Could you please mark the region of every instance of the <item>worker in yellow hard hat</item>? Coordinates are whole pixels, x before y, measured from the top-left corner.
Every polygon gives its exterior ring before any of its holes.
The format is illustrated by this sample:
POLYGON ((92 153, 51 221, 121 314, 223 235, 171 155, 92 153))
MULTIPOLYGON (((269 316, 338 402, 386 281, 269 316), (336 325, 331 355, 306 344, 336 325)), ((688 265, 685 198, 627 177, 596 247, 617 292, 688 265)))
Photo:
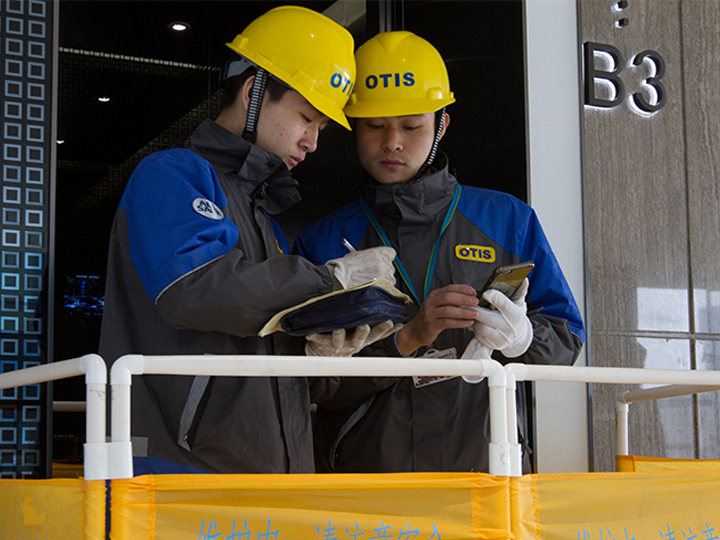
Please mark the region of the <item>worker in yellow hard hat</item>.
MULTIPOLYGON (((409 32, 399 31, 382 33, 367 42, 357 51, 356 60, 363 68, 356 86, 345 108, 345 114, 352 118, 364 119, 371 118, 396 118, 399 122, 404 117, 413 117, 416 121, 421 116, 435 126, 434 137, 425 139, 426 145, 411 144, 406 150, 412 151, 421 162, 416 164, 412 162, 403 167, 386 167, 381 171, 373 164, 363 161, 363 165, 372 176, 373 172, 382 178, 374 177, 381 182, 394 182, 405 181, 425 173, 434 160, 438 144, 449 122, 449 117, 444 108, 456 101, 450 87, 448 73, 441 55, 429 42, 409 32)), ((358 148, 362 161, 365 148, 358 142, 358 148)), ((358 120, 358 125, 364 126, 367 122, 358 120)))
MULTIPOLYGON (((343 112, 343 108, 351 92, 355 78, 355 64, 353 56, 353 38, 347 31, 328 18, 306 8, 291 6, 284 6, 273 10, 253 22, 227 46, 243 58, 229 64, 226 70, 226 76, 230 81, 234 76, 245 74, 245 79, 253 77, 248 114, 243 131, 246 138, 252 141, 263 100, 263 91, 266 84, 295 91, 324 118, 325 123, 330 119, 350 130, 349 124, 343 112)), ((231 105, 235 95, 226 90, 225 105, 231 105)), ((224 120, 222 113, 218 120, 221 124, 224 120)), ((230 122, 233 132, 238 128, 230 122)), ((282 90, 276 90, 277 94, 282 94, 282 90)))
MULTIPOLYGON (((368 272, 393 282, 393 249, 384 247, 356 252, 327 265, 316 265, 290 253, 285 237, 272 217, 301 199, 290 171, 317 148, 319 132, 332 120, 350 129, 343 110, 356 79, 352 37, 344 28, 322 15, 306 8, 287 6, 271 10, 248 25, 228 46, 240 55, 240 61, 229 66, 222 110, 214 121, 206 118, 180 146, 148 155, 133 172, 123 195, 111 233, 100 353, 109 363, 126 354, 195 355, 302 354, 305 343, 279 333, 259 338, 259 331, 277 312, 338 289, 365 283, 368 272)), ((313 471, 310 430, 311 383, 304 377, 223 377, 145 376, 134 380, 132 395, 132 430, 136 474, 166 472, 263 473, 305 473, 313 471)), ((347 354, 385 333, 359 327, 345 342, 347 354)), ((321 393, 331 381, 319 381, 321 393)))
MULTIPOLYGON (((450 171, 448 156, 437 149, 450 124, 446 108, 455 101, 444 60, 430 42, 406 30, 377 34, 356 51, 358 78, 344 112, 352 119, 359 159, 364 169, 365 195, 303 230, 295 241, 295 252, 318 264, 343 254, 342 237, 359 249, 377 246, 393 247, 398 252, 395 263, 398 288, 415 299, 411 320, 393 335, 364 349, 360 355, 482 359, 492 357, 502 362, 573 364, 585 337, 581 315, 533 209, 507 193, 461 185, 450 171), (496 267, 533 261, 532 290, 527 279, 506 295, 497 290, 481 291, 496 267), (480 294, 489 307, 478 307, 480 294)), ((487 383, 477 378, 419 376, 400 378, 345 378, 332 399, 319 403, 315 426, 316 467, 325 472, 489 471, 489 404, 487 383)), ((529 441, 524 398, 518 404, 521 441, 529 441)), ((525 471, 531 462, 525 452, 525 471)))

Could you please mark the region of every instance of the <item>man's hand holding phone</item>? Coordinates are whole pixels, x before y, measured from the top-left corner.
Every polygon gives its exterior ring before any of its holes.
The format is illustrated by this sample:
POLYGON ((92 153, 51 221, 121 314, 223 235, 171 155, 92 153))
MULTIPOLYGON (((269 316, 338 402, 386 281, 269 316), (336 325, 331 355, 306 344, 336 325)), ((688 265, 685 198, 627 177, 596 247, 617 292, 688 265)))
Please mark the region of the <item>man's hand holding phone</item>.
POLYGON ((489 288, 482 292, 482 298, 491 307, 478 307, 474 308, 477 312, 476 321, 473 325, 473 329, 476 339, 484 346, 490 349, 500 351, 506 358, 515 358, 525 353, 531 344, 533 337, 532 325, 527 315, 527 306, 525 300, 529 285, 529 280, 524 277, 519 286, 515 289, 510 298, 498 289, 489 288))
POLYGON ((512 297, 532 270, 534 269, 534 265, 533 261, 526 261, 521 263, 509 265, 500 266, 496 268, 478 293, 479 305, 482 307, 490 307, 490 305, 483 297, 484 292, 491 289, 498 290, 503 293, 508 297, 512 297))

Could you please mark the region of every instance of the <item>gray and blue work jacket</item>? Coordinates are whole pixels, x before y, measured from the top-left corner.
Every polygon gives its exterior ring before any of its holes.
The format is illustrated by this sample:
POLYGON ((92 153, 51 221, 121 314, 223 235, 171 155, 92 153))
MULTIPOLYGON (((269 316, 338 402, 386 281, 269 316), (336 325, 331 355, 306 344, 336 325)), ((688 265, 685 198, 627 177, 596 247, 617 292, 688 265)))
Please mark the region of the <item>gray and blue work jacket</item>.
MULTIPOLYGON (((439 170, 415 181, 383 185, 367 177, 365 195, 300 232, 293 249, 317 265, 344 254, 343 236, 359 249, 390 244, 398 253, 397 287, 416 299, 409 314, 413 317, 430 291, 451 284, 469 284, 479 291, 496 266, 532 260, 536 266, 529 277, 528 312, 535 336, 526 354, 511 360, 496 352, 493 357, 502 363, 513 362, 572 365, 586 337, 580 312, 533 208, 513 196, 496 191, 460 185, 448 169, 446 155, 438 156, 439 170)), ((487 381, 472 385, 457 377, 428 384, 409 378, 345 378, 331 400, 319 404, 315 427, 315 453, 318 472, 375 472, 460 471, 488 472, 489 400, 487 381)), ((466 329, 449 329, 442 332, 431 347, 443 351, 454 348, 459 358, 474 334, 466 329)), ((370 356, 400 356, 392 337, 365 349, 362 354, 370 356)), ((526 405, 522 384, 517 406, 521 440, 528 442, 526 405)), ((525 471, 530 463, 526 451, 525 471)))
MULTIPOLYGON (((276 312, 331 291, 337 286, 326 267, 288 253, 287 240, 271 217, 300 200, 297 184, 280 158, 244 140, 208 119, 179 147, 151 154, 140 163, 129 180, 116 215, 110 241, 105 306, 101 334, 100 353, 109 363, 125 354, 166 355, 192 355, 303 354, 287 336, 275 334, 261 339, 256 334, 276 312)), ((132 435, 135 455, 148 458, 150 472, 173 472, 178 464, 211 473, 304 473, 313 472, 310 418, 311 389, 308 379, 301 377, 204 377, 147 375, 135 377, 132 386, 132 435)))

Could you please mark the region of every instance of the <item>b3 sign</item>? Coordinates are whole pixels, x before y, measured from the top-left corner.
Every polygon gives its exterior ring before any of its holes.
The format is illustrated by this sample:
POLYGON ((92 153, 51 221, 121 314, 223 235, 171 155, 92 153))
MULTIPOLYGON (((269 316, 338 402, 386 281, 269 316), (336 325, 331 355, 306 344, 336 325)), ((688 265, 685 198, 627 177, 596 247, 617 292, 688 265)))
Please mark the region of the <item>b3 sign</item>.
MULTIPOLYGON (((620 75, 625 66, 621 52, 612 45, 594 42, 584 42, 584 75, 585 105, 604 108, 612 108, 620 105, 626 98, 625 85, 620 75), (599 86, 605 87, 607 96, 603 98, 597 94, 599 86)), ((666 103, 666 90, 661 80, 665 73, 665 62, 663 58, 657 51, 646 50, 634 56, 631 65, 637 69, 646 64, 650 65, 652 75, 644 79, 641 84, 643 91, 634 92, 630 97, 631 104, 644 113, 654 113, 660 110, 666 103)))

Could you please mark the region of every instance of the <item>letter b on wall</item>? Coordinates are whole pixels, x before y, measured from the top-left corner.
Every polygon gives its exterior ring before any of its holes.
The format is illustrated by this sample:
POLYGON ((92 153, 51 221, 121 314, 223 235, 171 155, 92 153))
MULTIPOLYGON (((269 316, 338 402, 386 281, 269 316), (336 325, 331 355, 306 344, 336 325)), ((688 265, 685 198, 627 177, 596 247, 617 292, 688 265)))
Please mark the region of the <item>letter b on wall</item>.
POLYGON ((611 108, 621 104, 625 97, 625 87, 619 75, 623 68, 623 60, 622 55, 618 49, 611 45, 592 42, 585 42, 584 47, 585 87, 585 104, 593 106, 611 108), (598 96, 599 85, 609 90, 607 98, 598 96), (597 67, 596 61, 602 58, 606 59, 603 65, 603 69, 597 67))

